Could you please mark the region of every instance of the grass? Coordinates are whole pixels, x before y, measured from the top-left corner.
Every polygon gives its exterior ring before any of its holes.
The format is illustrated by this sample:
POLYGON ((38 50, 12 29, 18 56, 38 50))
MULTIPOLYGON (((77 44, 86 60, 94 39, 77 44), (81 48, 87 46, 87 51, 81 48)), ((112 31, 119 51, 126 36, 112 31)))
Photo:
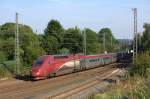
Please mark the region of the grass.
POLYGON ((0 65, 0 78, 9 77, 11 77, 12 74, 1 64, 0 65))
MULTIPOLYGON (((7 61, 0 63, 0 78, 5 78, 6 77, 10 78, 13 77, 16 71, 15 70, 15 61, 11 60, 13 61, 7 61)), ((20 75, 22 76, 31 74, 30 73, 31 67, 27 66, 22 66, 21 64, 20 68, 19 72, 20 70, 20 75)))
POLYGON ((139 54, 137 60, 135 64, 130 66, 129 71, 124 77, 125 78, 121 80, 120 83, 116 84, 115 86, 111 86, 110 91, 104 93, 100 93, 93 96, 93 99, 150 99, 150 74, 149 76, 150 72, 150 52, 147 52, 139 54))
POLYGON ((111 87, 109 92, 107 92, 100 94, 100 93, 95 95, 93 98, 96 99, 149 99, 150 95, 150 86, 146 86, 148 85, 146 83, 150 82, 150 79, 148 79, 148 82, 146 79, 139 76, 135 77, 137 76, 132 77, 134 76, 130 77, 129 76, 128 80, 126 80, 122 81, 114 86, 111 87))
POLYGON ((14 66, 15 62, 13 61, 7 61, 0 63, 0 78, 8 77, 12 77, 12 75, 14 71, 14 68, 15 64, 14 66))

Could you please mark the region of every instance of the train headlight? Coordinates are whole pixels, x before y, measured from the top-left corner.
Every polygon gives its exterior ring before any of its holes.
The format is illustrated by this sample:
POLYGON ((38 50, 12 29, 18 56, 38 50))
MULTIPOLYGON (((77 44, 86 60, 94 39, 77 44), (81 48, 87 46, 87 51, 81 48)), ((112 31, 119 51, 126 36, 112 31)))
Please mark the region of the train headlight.
POLYGON ((35 73, 38 75, 41 73, 39 72, 35 73))
POLYGON ((38 70, 36 74, 39 75, 40 75, 40 70, 38 70))

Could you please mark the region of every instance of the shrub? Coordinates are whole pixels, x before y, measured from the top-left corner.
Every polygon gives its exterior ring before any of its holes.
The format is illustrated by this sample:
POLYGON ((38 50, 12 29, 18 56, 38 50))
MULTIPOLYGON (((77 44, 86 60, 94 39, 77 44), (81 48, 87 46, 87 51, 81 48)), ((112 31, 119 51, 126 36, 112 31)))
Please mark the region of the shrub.
POLYGON ((150 85, 149 87, 144 83, 148 83, 140 76, 136 76, 138 77, 132 77, 129 79, 125 81, 121 81, 120 83, 115 86, 110 87, 110 91, 106 92, 102 94, 98 94, 93 97, 93 99, 149 99, 150 95, 150 85))
POLYGON ((69 50, 70 49, 64 48, 63 48, 59 50, 59 54, 66 55, 68 55, 70 53, 69 50))
POLYGON ((4 62, 6 59, 6 54, 5 56, 4 52, 0 51, 0 63, 4 62))
POLYGON ((150 66, 150 53, 148 50, 147 52, 139 54, 137 58, 137 60, 135 60, 135 64, 133 64, 131 69, 130 74, 135 75, 139 75, 145 77, 149 76, 148 75, 148 70, 150 66))
POLYGON ((127 75, 127 79, 125 80, 120 81, 120 83, 115 86, 112 86, 110 91, 103 94, 98 94, 93 97, 93 99, 149 99, 150 95, 150 74, 149 76, 150 72, 150 52, 146 52, 139 54, 135 63, 131 65, 130 74, 132 74, 131 76, 127 74, 125 77, 125 79, 127 75))
POLYGON ((0 64, 0 78, 6 77, 10 77, 11 75, 11 73, 5 68, 3 64, 0 64))

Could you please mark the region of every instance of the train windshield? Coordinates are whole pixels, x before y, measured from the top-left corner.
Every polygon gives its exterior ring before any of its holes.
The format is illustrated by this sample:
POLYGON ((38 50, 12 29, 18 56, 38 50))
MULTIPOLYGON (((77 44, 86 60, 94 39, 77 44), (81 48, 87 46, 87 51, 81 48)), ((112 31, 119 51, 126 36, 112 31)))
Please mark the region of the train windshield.
POLYGON ((43 65, 42 64, 44 63, 45 57, 40 57, 42 58, 37 59, 34 64, 33 66, 43 65))

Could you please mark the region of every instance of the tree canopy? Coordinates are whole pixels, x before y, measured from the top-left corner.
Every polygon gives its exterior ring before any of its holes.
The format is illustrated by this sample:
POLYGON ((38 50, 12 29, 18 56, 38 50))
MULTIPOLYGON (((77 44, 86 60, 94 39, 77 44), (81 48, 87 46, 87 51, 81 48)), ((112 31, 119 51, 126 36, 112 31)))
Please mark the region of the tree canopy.
POLYGON ((86 43, 87 47, 87 54, 96 54, 101 52, 101 45, 98 41, 98 37, 97 33, 92 30, 88 28, 85 29, 86 37, 86 41, 87 45, 86 43))
POLYGON ((145 23, 143 27, 144 27, 145 31, 144 29, 142 40, 142 43, 145 50, 150 50, 150 24, 146 23, 145 23))
MULTIPOLYGON (((104 47, 102 48, 104 53, 104 50, 108 52, 113 52, 117 46, 118 42, 114 37, 110 28, 102 28, 99 32, 98 34, 99 40, 100 43, 103 44, 104 44, 104 40, 105 38, 105 50, 104 47)), ((104 46, 104 45, 103 45, 103 46, 104 46)))
MULTIPOLYGON (((44 53, 44 50, 37 44, 33 44, 33 42, 39 43, 37 35, 34 33, 33 32, 33 31, 29 26, 25 25, 19 24, 19 33, 20 49, 20 57, 23 65, 24 64, 29 64, 31 65, 33 60, 35 59, 44 53)), ((2 43, 1 45, 0 43, 0 51, 4 53, 5 53, 6 56, 5 56, 8 60, 12 60, 14 59, 15 45, 15 23, 5 23, 5 24, 1 26, 0 39, 2 43)))
MULTIPOLYGON (((73 54, 84 53, 84 42, 83 44, 84 37, 84 33, 86 33, 86 54, 89 55, 95 54, 102 53, 104 52, 103 47, 103 36, 105 32, 106 42, 106 47, 108 52, 112 52, 114 49, 116 45, 116 40, 112 34, 112 31, 108 28, 104 28, 99 31, 99 33, 97 33, 91 29, 87 28, 84 30, 79 29, 81 28, 76 27, 65 29, 63 27, 59 21, 55 20, 50 20, 43 34, 38 34, 34 33, 31 27, 26 25, 20 24, 19 25, 19 43, 20 61, 22 66, 30 67, 32 66, 32 62, 38 58, 40 56, 46 54, 50 55, 59 54, 73 54), (112 40, 113 45, 110 44, 111 40, 112 40)), ((5 61, 9 61, 14 60, 15 48, 15 27, 16 27, 15 23, 5 23, 0 26, 0 63, 1 63, 5 61)))
POLYGON ((82 52, 82 43, 83 45, 82 40, 81 30, 79 28, 75 27, 76 28, 70 28, 66 30, 65 31, 63 39, 63 42, 62 47, 65 48, 69 49, 71 53, 78 53, 82 52))
POLYGON ((53 37, 57 38, 58 42, 61 42, 61 37, 64 30, 62 26, 59 21, 55 20, 51 19, 53 20, 50 20, 47 26, 47 27, 44 32, 45 34, 45 36, 55 36, 53 37))
POLYGON ((49 22, 44 32, 43 38, 42 41, 42 46, 48 55, 49 54, 57 54, 58 52, 58 48, 59 50, 61 46, 59 45, 62 43, 62 39, 64 38, 62 38, 64 30, 61 24, 56 20, 53 20, 49 21, 49 22))

